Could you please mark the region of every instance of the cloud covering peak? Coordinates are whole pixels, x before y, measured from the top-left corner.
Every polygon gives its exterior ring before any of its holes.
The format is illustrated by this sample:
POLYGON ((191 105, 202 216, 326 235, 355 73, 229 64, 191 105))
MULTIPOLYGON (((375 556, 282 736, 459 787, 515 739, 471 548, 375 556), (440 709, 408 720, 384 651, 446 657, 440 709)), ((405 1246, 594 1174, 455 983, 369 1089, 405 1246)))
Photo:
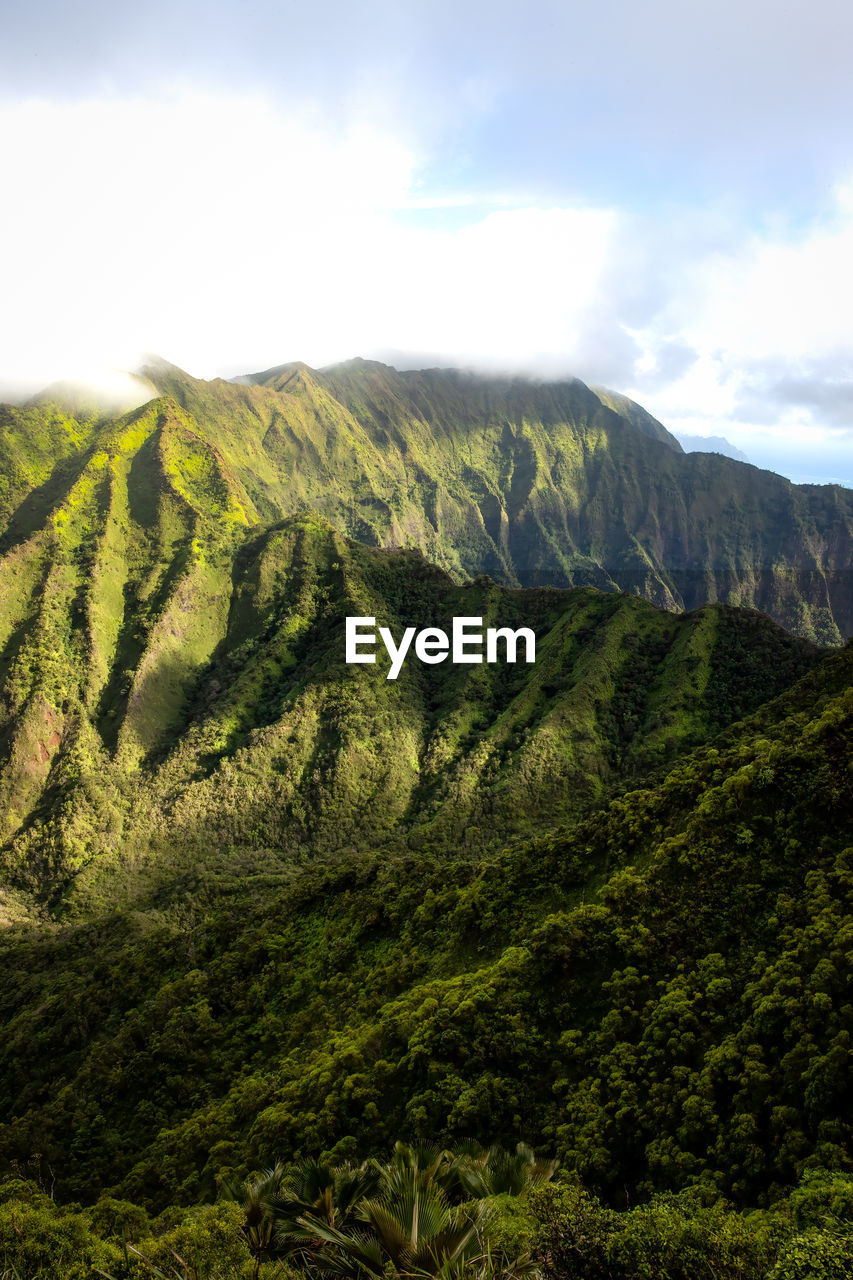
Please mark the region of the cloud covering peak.
POLYGON ((105 365, 131 367, 150 348, 207 377, 300 357, 317 366, 352 355, 430 351, 436 361, 604 382, 639 399, 671 427, 705 435, 724 434, 757 460, 796 471, 797 448, 813 473, 853 484, 849 302, 853 280, 853 82, 846 71, 853 10, 829 0, 784 12, 760 0, 696 10, 668 0, 638 6, 612 0, 591 8, 539 2, 523 11, 508 3, 287 6, 268 4, 62 6, 42 1, 5 17, 0 122, 9 197, 0 208, 0 264, 4 282, 0 382, 32 385, 105 365))

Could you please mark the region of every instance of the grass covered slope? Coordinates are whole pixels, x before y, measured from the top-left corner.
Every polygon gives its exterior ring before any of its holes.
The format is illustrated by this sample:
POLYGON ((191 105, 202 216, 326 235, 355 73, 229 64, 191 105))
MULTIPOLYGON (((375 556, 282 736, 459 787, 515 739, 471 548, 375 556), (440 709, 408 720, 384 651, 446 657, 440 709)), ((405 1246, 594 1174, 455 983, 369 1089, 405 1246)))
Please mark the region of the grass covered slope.
POLYGON ((114 775, 124 775, 172 731, 190 680, 210 656, 226 623, 233 548, 248 524, 238 484, 224 471, 219 454, 195 432, 178 405, 155 401, 121 419, 99 423, 88 439, 81 439, 65 465, 18 507, 0 543, 0 753, 0 839, 13 839, 26 827, 39 804, 67 817, 63 852, 42 848, 37 856, 49 878, 51 862, 59 859, 67 871, 86 859, 88 811, 95 812, 112 840, 115 814, 107 802, 114 775), (91 777, 93 792, 82 805, 62 808, 71 786, 85 787, 91 777))
POLYGON ((156 863, 164 856, 203 857, 223 848, 294 853, 386 847, 480 853, 502 840, 576 817, 630 781, 655 770, 784 689, 820 660, 820 652, 758 615, 717 605, 685 615, 665 614, 641 599, 589 589, 508 591, 486 578, 461 586, 414 551, 385 551, 351 542, 315 516, 300 516, 263 529, 248 526, 242 491, 217 454, 188 427, 177 407, 150 405, 98 442, 47 525, 6 558, 8 572, 31 571, 3 656, 7 659, 0 786, 5 802, 0 864, 7 888, 56 904, 72 886, 74 902, 100 901, 117 891, 116 860, 156 863), (372 616, 399 638, 408 625, 449 627, 454 616, 482 617, 484 626, 530 627, 537 638, 536 663, 424 666, 412 653, 394 682, 383 651, 373 667, 345 664, 344 622, 347 615, 372 616))
POLYGON ((853 651, 849 647, 824 661, 789 692, 674 765, 656 784, 623 795, 581 821, 477 859, 399 852, 273 862, 223 854, 162 874, 128 909, 75 923, 8 929, 0 941, 6 983, 0 996, 0 1147, 20 1161, 39 1151, 60 1174, 60 1194, 88 1197, 105 1188, 154 1206, 211 1195, 215 1177, 325 1150, 344 1157, 382 1149, 398 1136, 530 1138, 614 1199, 697 1182, 748 1205, 774 1196, 811 1165, 849 1168, 851 894, 853 806, 850 781, 853 651))

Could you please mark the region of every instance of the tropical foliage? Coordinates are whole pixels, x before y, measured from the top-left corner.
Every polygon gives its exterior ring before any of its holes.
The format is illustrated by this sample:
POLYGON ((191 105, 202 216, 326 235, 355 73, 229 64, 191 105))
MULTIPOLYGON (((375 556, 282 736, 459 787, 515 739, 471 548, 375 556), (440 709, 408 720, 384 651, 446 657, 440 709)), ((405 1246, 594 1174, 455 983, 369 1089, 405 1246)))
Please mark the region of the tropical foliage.
POLYGON ((698 1192, 662 1195, 623 1211, 604 1206, 573 1178, 551 1183, 549 1166, 492 1149, 478 1152, 471 1143, 452 1150, 398 1144, 389 1161, 372 1158, 359 1168, 367 1178, 357 1195, 353 1166, 276 1167, 252 1180, 246 1205, 238 1206, 230 1197, 189 1210, 168 1209, 150 1222, 144 1211, 126 1202, 100 1201, 91 1208, 61 1207, 29 1181, 0 1183, 0 1263, 4 1280, 50 1280, 97 1275, 108 1280, 305 1280, 309 1277, 396 1280, 636 1280, 847 1280, 853 1255, 852 1177, 813 1169, 801 1185, 769 1211, 737 1212, 731 1205, 698 1192), (498 1154, 501 1161, 529 1173, 519 1192, 465 1200, 463 1171, 493 1163, 498 1154), (325 1209, 315 1215, 307 1208, 292 1222, 293 1189, 321 1186, 325 1209), (327 1211, 334 1203, 331 1187, 346 1188, 337 1226, 327 1211), (254 1247, 259 1204, 266 1223, 262 1250, 254 1247))

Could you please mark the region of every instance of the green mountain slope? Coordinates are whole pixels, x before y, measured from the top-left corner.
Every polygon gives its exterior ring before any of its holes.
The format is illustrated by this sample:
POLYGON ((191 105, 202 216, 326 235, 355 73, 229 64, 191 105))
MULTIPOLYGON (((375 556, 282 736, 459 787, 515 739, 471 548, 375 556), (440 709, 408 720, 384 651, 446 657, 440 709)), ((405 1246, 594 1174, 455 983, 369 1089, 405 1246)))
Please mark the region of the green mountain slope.
POLYGON ((265 519, 310 507, 353 538, 381 545, 413 546, 459 578, 484 572, 509 585, 590 585, 638 594, 666 608, 694 608, 713 600, 759 608, 796 633, 829 644, 853 633, 853 495, 835 486, 794 486, 779 476, 714 455, 684 455, 669 434, 638 406, 612 392, 595 393, 578 380, 551 384, 477 377, 443 369, 401 373, 375 362, 356 361, 318 372, 295 364, 249 377, 250 385, 198 381, 167 365, 145 371, 163 392, 177 399, 219 446, 265 519))
POLYGON ((380 1150, 396 1136, 514 1138, 519 1132, 555 1151, 592 1186, 618 1198, 697 1182, 748 1204, 773 1196, 810 1165, 849 1168, 851 892, 853 649, 824 660, 786 695, 677 763, 656 785, 629 792, 570 826, 476 859, 389 851, 307 861, 212 849, 181 867, 164 865, 127 909, 74 923, 8 929, 1 937, 0 1148, 21 1161, 38 1151, 58 1175, 59 1194, 90 1197, 105 1188, 154 1205, 211 1195, 217 1176, 325 1150, 341 1156, 380 1150))
POLYGON ((50 901, 73 880, 77 894, 114 871, 115 853, 152 860, 161 847, 199 852, 225 846, 287 852, 393 847, 483 850, 511 836, 574 817, 629 781, 653 771, 789 685, 820 658, 817 650, 757 615, 716 605, 685 615, 665 614, 639 598, 594 590, 507 590, 485 577, 461 586, 415 551, 387 551, 351 542, 314 515, 256 527, 251 498, 224 454, 174 401, 164 400, 100 425, 61 482, 55 476, 31 525, 12 522, 0 568, 4 586, 0 616, 0 866, 6 886, 50 901), (424 666, 413 655, 393 682, 384 655, 376 666, 345 665, 344 621, 347 616, 373 616, 400 638, 407 625, 448 627, 454 615, 480 617, 484 626, 530 627, 538 638, 536 663, 424 666))

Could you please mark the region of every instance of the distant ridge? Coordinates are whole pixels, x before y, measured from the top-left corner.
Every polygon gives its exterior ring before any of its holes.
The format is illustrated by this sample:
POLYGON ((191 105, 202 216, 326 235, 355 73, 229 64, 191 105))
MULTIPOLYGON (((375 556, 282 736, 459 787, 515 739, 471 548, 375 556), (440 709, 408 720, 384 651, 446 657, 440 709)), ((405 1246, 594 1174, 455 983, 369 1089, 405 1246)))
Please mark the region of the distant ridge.
POLYGON ((354 359, 319 371, 297 361, 246 375, 241 382, 202 381, 167 366, 147 370, 161 394, 174 398, 221 450, 262 522, 304 509, 317 511, 348 536, 379 546, 415 546, 458 580, 484 573, 509 586, 586 585, 638 594, 668 609, 692 609, 711 601, 724 601, 762 610, 799 635, 834 645, 853 632, 853 492, 832 486, 796 486, 781 477, 714 454, 685 454, 675 437, 640 406, 613 391, 594 391, 575 378, 551 383, 441 369, 398 371, 377 361, 354 359))
POLYGON ((750 460, 747 455, 722 436, 708 436, 692 435, 688 433, 677 433, 677 438, 686 452, 706 452, 720 454, 748 464, 750 460))
MULTIPOLYGON (((317 371, 297 360, 234 380, 198 380, 168 362, 153 357, 137 383, 154 414, 177 415, 198 456, 211 454, 250 524, 272 523, 295 513, 313 511, 347 536, 374 546, 415 548, 459 582, 484 573, 508 587, 587 586, 639 595, 668 610, 689 610, 717 601, 758 609, 804 639, 836 645, 853 632, 853 492, 838 486, 795 485, 775 474, 712 453, 686 453, 663 425, 627 397, 571 379, 550 383, 442 369, 398 371, 377 361, 355 359, 317 371)), ((0 521, 10 521, 1 545, 8 545, 51 513, 51 503, 100 450, 99 431, 108 431, 115 412, 66 394, 60 387, 18 408, 6 407, 0 425, 0 521)))

